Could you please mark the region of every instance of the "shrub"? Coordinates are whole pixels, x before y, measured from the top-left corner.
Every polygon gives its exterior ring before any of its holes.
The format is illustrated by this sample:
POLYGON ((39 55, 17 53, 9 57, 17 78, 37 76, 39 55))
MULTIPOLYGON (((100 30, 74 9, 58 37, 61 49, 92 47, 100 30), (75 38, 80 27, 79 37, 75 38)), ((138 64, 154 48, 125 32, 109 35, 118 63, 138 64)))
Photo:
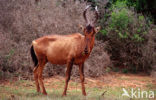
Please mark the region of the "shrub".
MULTIPOLYGON (((83 18, 82 13, 86 6, 86 3, 82 2, 83 3, 77 2, 73 2, 73 0, 69 0, 65 2, 64 1, 50 0, 42 1, 42 0, 38 2, 38 4, 35 3, 35 0, 1 0, 0 3, 0 14, 1 12, 0 19, 0 49, 0 62, 0 66, 2 70, 7 72, 24 74, 28 76, 32 74, 33 65, 31 60, 30 53, 30 48, 32 40, 33 40, 40 37, 44 35, 53 34, 68 34, 79 31, 78 25, 80 24, 84 25, 84 21, 85 22, 83 18)), ((48 72, 49 75, 54 74, 53 68, 54 70, 53 66, 48 72)), ((56 67, 55 69, 59 72, 60 68, 56 67)), ((62 72, 64 73, 64 67, 61 67, 62 72)), ((47 71, 48 67, 51 67, 48 65, 47 69, 44 71, 47 71)), ((87 13, 88 16, 91 13, 87 13)))
POLYGON ((127 8, 125 3, 123 2, 115 2, 117 3, 113 5, 111 15, 110 13, 109 26, 107 30, 109 32, 114 32, 118 34, 116 34, 119 38, 123 39, 121 38, 128 38, 135 41, 142 41, 144 36, 147 32, 146 33, 147 28, 144 16, 136 14, 135 12, 127 8))
MULTIPOLYGON (((47 1, 41 0, 0 0, 0 55, 0 70, 10 73, 15 73, 19 75, 31 76, 32 74, 33 66, 30 55, 30 49, 32 40, 33 40, 40 37, 44 35, 55 34, 68 34, 77 32, 81 32, 78 27, 79 24, 84 25, 85 25, 85 21, 83 17, 83 12, 86 6, 86 2, 82 2, 71 0, 59 1, 61 0, 45 0, 47 1), (36 3, 34 2, 37 1, 36 3)), ((63 75, 65 71, 65 67, 61 67, 57 65, 46 64, 48 65, 46 66, 44 72, 44 76, 51 76, 56 74, 63 75)), ((100 75, 104 73, 105 72, 100 72, 98 73, 94 71, 94 66, 91 66, 91 61, 89 61, 88 66, 85 70, 87 74, 85 75, 100 75)), ((89 19, 93 18, 94 16, 93 12, 90 10, 88 10, 87 15, 89 19)), ((107 65, 106 63, 105 66, 103 66, 96 66, 96 69, 101 69, 98 67, 102 67, 102 71, 107 65)), ((77 71, 76 67, 74 67, 73 71, 77 71)), ((105 58, 109 60, 109 56, 105 58)), ((98 53, 96 51, 95 55, 98 53)), ((103 60, 98 60, 101 61, 103 60)))
POLYGON ((148 17, 148 18, 145 19, 149 21, 153 20, 156 25, 156 13, 155 15, 156 11, 156 7, 155 4, 156 6, 156 1, 154 0, 149 0, 151 1, 147 0, 110 0, 111 3, 120 2, 125 2, 125 4, 129 7, 134 7, 135 10, 140 13, 140 12, 144 14, 144 15, 148 17))
POLYGON ((113 4, 109 12, 109 16, 106 22, 101 21, 101 25, 103 25, 103 30, 102 28, 101 32, 104 36, 106 40, 103 41, 108 41, 107 49, 110 54, 112 54, 111 59, 112 60, 113 60, 115 66, 125 66, 125 68, 127 68, 132 71, 145 70, 150 68, 151 66, 151 64, 149 64, 145 66, 144 65, 145 62, 141 59, 145 59, 148 60, 148 59, 144 57, 144 53, 145 53, 143 49, 144 47, 147 43, 148 39, 147 35, 149 27, 147 26, 146 21, 144 16, 140 14, 138 14, 132 9, 128 8, 125 2, 115 2, 117 3, 113 4))

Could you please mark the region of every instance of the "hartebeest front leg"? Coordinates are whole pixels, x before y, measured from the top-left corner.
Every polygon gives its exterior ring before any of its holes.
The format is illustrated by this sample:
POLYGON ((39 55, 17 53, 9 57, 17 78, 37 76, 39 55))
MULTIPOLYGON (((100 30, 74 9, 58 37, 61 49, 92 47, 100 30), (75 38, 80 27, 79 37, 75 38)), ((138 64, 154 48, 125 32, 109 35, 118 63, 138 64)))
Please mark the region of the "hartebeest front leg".
POLYGON ((66 96, 66 93, 68 85, 69 79, 70 81, 71 72, 74 60, 73 59, 68 63, 67 64, 67 68, 66 73, 65 84, 64 91, 62 95, 62 96, 66 96))
POLYGON ((84 75, 84 64, 85 63, 79 65, 80 78, 82 87, 82 93, 85 97, 86 95, 84 83, 85 78, 84 75))

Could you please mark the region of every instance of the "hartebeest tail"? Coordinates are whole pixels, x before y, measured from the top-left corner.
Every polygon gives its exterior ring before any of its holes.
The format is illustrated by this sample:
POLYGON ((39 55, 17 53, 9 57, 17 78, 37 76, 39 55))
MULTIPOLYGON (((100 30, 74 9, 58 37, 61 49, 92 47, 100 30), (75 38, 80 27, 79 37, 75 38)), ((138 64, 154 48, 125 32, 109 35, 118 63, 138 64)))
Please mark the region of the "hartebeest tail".
POLYGON ((38 63, 38 60, 34 51, 33 45, 32 45, 30 50, 32 59, 34 63, 34 67, 36 67, 38 63))

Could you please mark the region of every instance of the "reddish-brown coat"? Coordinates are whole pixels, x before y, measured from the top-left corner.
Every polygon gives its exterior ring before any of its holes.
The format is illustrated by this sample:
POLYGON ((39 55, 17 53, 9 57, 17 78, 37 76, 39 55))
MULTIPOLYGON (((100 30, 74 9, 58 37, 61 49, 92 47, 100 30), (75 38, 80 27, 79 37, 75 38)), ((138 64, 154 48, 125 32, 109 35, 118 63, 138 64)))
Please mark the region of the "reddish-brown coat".
MULTIPOLYGON (((67 64, 68 60, 74 58, 74 64, 80 64, 85 61, 86 57, 87 59, 91 51, 87 54, 84 54, 85 42, 85 37, 79 33, 74 33, 76 34, 64 35, 55 35, 45 36, 37 39, 32 42, 32 44, 34 48, 34 50, 38 59, 42 59, 46 57, 47 60, 53 64, 61 64, 59 65, 67 64)), ((92 49, 94 44, 94 38, 93 38, 90 49, 92 49)))
MULTIPOLYGON (((66 95, 67 87, 68 87, 68 83, 70 79, 70 76, 73 64, 78 65, 79 65, 79 69, 81 82, 82 88, 82 94, 85 95, 86 95, 84 83, 84 70, 83 72, 84 67, 84 63, 85 61, 89 56, 93 48, 95 39, 95 35, 100 29, 100 27, 96 27, 95 29, 94 25, 88 24, 85 28, 81 27, 83 29, 84 35, 78 33, 67 35, 54 35, 44 36, 33 41, 32 44, 31 52, 33 60, 33 61, 36 60, 37 62, 36 66, 34 69, 34 76, 35 82, 37 89, 38 92, 40 92, 40 85, 42 88, 42 90, 43 94, 47 94, 44 86, 42 78, 42 74, 44 67, 47 62, 51 62, 53 64, 59 64, 61 65, 66 64, 67 69, 66 72, 65 86, 64 89, 63 96, 66 95)), ((88 8, 87 6, 83 14, 86 21, 87 23, 88 21, 86 18, 86 12, 88 8)), ((96 13, 96 14, 98 18, 97 10, 96 13)))

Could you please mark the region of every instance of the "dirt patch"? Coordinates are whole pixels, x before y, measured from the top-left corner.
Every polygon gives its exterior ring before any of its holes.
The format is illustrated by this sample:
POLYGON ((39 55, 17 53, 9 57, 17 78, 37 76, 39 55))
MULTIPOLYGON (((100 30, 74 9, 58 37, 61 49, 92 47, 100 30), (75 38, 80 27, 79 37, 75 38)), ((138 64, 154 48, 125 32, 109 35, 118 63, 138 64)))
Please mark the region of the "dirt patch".
MULTIPOLYGON (((149 76, 140 74, 128 74, 116 73, 112 72, 107 74, 106 74, 103 76, 95 78, 86 77, 85 80, 85 84, 87 88, 94 88, 113 87, 127 87, 138 88, 136 87, 143 88, 148 88, 148 86, 151 86, 151 88, 156 88, 156 79, 153 78, 149 76)), ((59 76, 54 76, 50 78, 45 78, 44 81, 45 87, 48 88, 55 89, 64 88, 64 83, 65 77, 59 76)), ((72 79, 69 83, 69 90, 76 89, 81 89, 81 84, 79 84, 80 82, 79 78, 72 78, 72 79)), ((10 81, 6 80, 2 81, 0 83, 1 86, 11 86, 9 87, 16 85, 17 83, 17 80, 10 81)), ((22 82, 18 83, 20 86, 20 84, 25 87, 29 87, 33 88, 33 85, 35 89, 35 85, 33 81, 29 81, 31 82, 22 82)))
MULTIPOLYGON (((90 88, 94 88, 94 87, 98 88, 109 87, 127 87, 138 88, 136 87, 143 88, 147 88, 148 85, 152 86, 152 88, 156 88, 156 79, 153 78, 147 75, 139 74, 128 74, 116 73, 112 72, 110 73, 100 77, 94 78, 86 77, 85 79, 85 83, 86 87, 90 88)), ((64 87, 64 83, 65 77, 57 76, 53 76, 55 77, 47 78, 44 80, 45 84, 46 85, 51 88, 53 88, 64 87), (58 85, 57 83, 60 83, 60 84, 58 85), (60 86, 60 85, 61 84, 62 86, 60 86)), ((77 88, 81 89, 81 84, 79 84, 80 82, 79 78, 74 79, 74 78, 70 81, 69 85, 69 89, 75 89, 77 88), (76 85, 73 85, 74 84, 76 85)))

